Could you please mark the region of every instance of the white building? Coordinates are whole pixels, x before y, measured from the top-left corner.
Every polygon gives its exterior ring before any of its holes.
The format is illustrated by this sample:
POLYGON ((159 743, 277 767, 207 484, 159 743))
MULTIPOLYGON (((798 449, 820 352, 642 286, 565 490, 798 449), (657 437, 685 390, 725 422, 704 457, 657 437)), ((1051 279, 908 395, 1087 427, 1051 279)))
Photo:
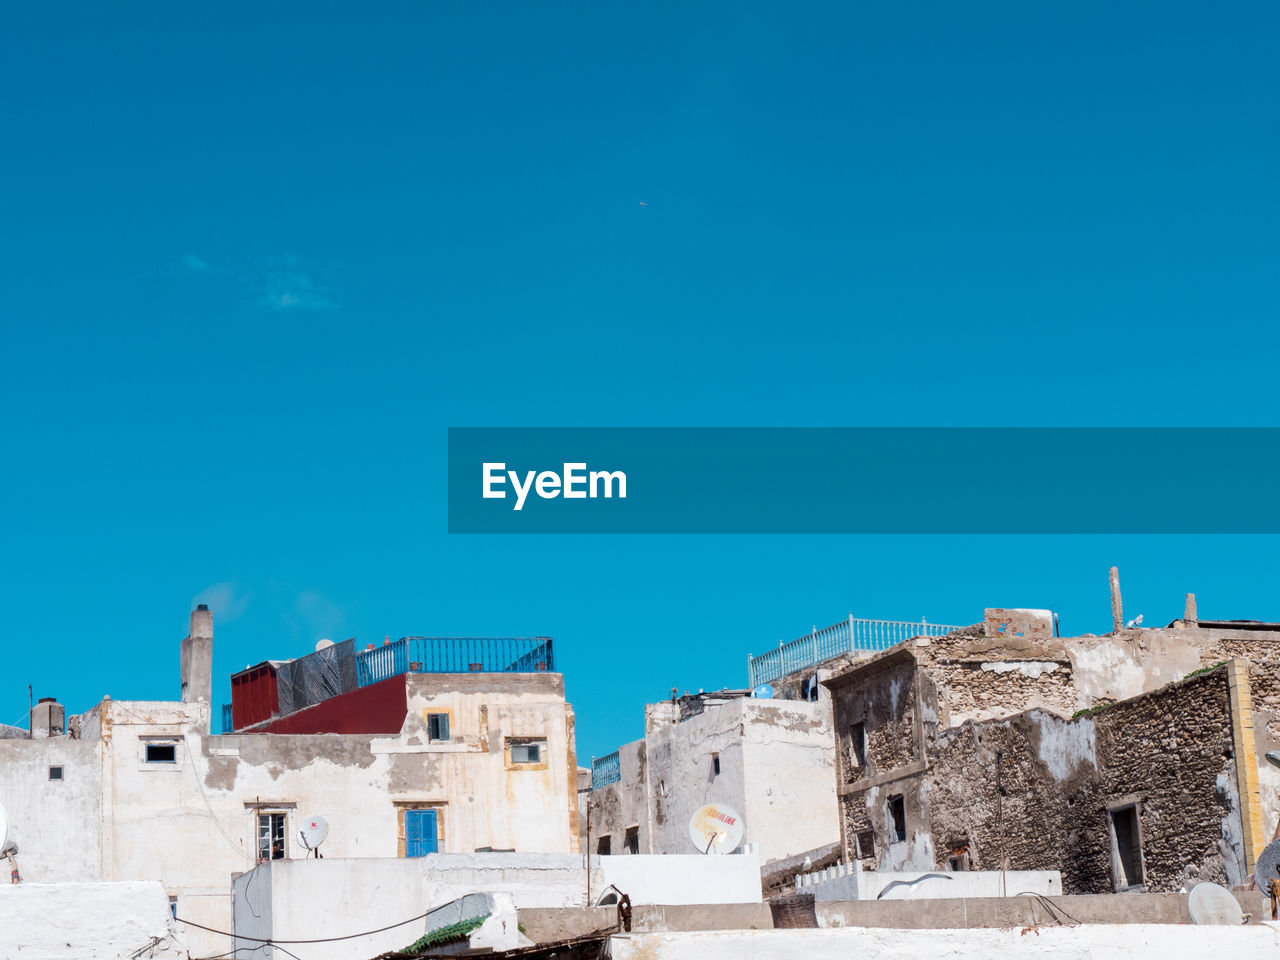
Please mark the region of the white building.
POLYGON ((702 805, 713 802, 734 808, 745 823, 744 842, 758 845, 763 865, 837 843, 839 838, 830 704, 793 700, 752 699, 741 692, 719 692, 674 699, 646 706, 646 736, 593 763, 595 782, 590 796, 588 849, 599 854, 651 853, 670 854, 694 852, 687 828, 691 816, 702 805))
MULTIPOLYGON (((182 641, 182 699, 177 701, 121 701, 108 698, 63 726, 57 705, 42 701, 32 722, 33 739, 0 739, 0 800, 9 812, 24 880, 31 882, 156 880, 162 882, 177 916, 222 931, 231 931, 231 879, 263 860, 308 856, 296 833, 303 819, 322 814, 330 825, 324 855, 337 858, 399 857, 487 849, 570 854, 579 852, 573 712, 564 699, 563 676, 549 672, 402 673, 286 717, 292 728, 317 732, 210 735, 212 619, 203 606, 192 613, 190 636, 182 641), (392 734, 318 732, 343 727, 340 718, 376 702, 402 717, 398 730, 392 734)), ((190 927, 184 931, 194 956, 228 951, 229 939, 190 927)))

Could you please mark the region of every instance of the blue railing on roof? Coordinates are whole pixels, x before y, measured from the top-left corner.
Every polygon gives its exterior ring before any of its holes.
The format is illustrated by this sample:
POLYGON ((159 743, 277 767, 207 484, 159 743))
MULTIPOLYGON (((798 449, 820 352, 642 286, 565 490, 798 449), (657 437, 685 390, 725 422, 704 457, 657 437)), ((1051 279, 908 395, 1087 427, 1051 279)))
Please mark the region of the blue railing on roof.
POLYGON ((359 686, 366 686, 408 672, 439 673, 492 672, 554 672, 552 638, 468 638, 406 637, 356 654, 357 682, 359 686))
POLYGON ((752 688, 828 660, 845 653, 882 651, 914 637, 939 637, 961 628, 953 625, 932 624, 927 622, 873 620, 851 617, 820 630, 815 627, 811 634, 782 644, 777 648, 757 656, 748 656, 748 685, 752 688))
POLYGON ((232 704, 223 704, 221 715, 221 734, 228 734, 233 732, 233 719, 232 704))
POLYGON ((592 760, 592 770, 591 789, 594 790, 606 785, 620 781, 620 759, 618 750, 612 753, 592 760))

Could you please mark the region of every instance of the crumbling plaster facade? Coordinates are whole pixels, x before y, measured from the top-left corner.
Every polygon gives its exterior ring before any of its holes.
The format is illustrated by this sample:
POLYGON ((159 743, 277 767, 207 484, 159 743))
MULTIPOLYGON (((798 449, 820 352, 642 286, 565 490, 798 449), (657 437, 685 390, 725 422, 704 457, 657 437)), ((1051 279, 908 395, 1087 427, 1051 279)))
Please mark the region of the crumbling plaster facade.
POLYGON ((599 849, 598 838, 608 836, 612 853, 623 852, 627 828, 638 828, 639 853, 690 853, 689 818, 700 806, 714 801, 734 808, 745 822, 744 843, 758 843, 763 864, 814 849, 838 840, 829 704, 737 697, 723 698, 710 694, 649 705, 646 709, 646 737, 619 748, 621 781, 591 791, 591 850, 599 849))
POLYGON ((1240 745, 1252 718, 1246 662, 1236 661, 1069 720, 1039 707, 1001 719, 971 720, 949 728, 943 721, 943 689, 905 646, 884 655, 831 683, 836 721, 842 837, 846 857, 876 864, 881 870, 950 868, 954 856, 971 869, 1061 869, 1066 892, 1101 892, 1126 888, 1111 820, 1113 811, 1133 807, 1139 824, 1143 890, 1166 891, 1206 879, 1230 885, 1246 881, 1257 852, 1257 830, 1250 836, 1249 817, 1259 806, 1253 750, 1240 745))
MULTIPOLYGON (((0 799, 10 812, 25 880, 159 880, 177 901, 178 916, 221 930, 231 930, 230 878, 257 863, 258 814, 284 813, 286 857, 307 856, 296 835, 303 816, 324 815, 331 827, 323 848, 327 857, 393 857, 405 855, 403 810, 419 806, 437 809, 440 852, 470 853, 481 847, 536 853, 579 853, 573 716, 559 674, 410 674, 406 721, 397 736, 254 734, 210 736, 210 706, 201 676, 211 648, 212 626, 206 614, 193 616, 193 634, 207 634, 208 643, 183 642, 183 701, 118 701, 107 698, 72 723, 70 735, 51 739, 0 741, 0 799), (539 763, 512 763, 511 740, 545 743, 539 763), (448 713, 451 737, 445 743, 428 740, 428 713, 448 713), (172 760, 148 761, 147 744, 173 745, 172 760), (49 781, 48 766, 62 766, 62 779, 49 781)), ((207 954, 226 951, 225 939, 193 930, 189 935, 193 952, 207 954)))
POLYGON ((984 625, 938 638, 918 638, 909 642, 910 649, 938 689, 939 721, 943 727, 957 726, 969 719, 1004 717, 1035 707, 1068 718, 1078 711, 1127 699, 1176 681, 1194 671, 1233 659, 1247 660, 1255 720, 1253 732, 1266 835, 1270 836, 1280 814, 1280 770, 1264 762, 1266 751, 1280 749, 1280 625, 1241 621, 1175 621, 1167 627, 1124 629, 1109 635, 1072 637, 992 635, 990 617, 984 625))

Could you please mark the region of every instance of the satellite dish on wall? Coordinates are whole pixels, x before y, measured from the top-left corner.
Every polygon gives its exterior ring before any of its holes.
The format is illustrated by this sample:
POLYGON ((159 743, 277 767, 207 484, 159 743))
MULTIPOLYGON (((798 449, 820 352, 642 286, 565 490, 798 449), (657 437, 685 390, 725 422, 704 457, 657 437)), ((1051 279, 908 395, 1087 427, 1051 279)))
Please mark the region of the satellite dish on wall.
POLYGON ((316 652, 334 646, 333 640, 325 639, 321 639, 316 643, 315 648, 316 652))
POLYGON ((1274 840, 1259 855, 1255 864, 1254 879, 1257 886, 1266 896, 1269 892, 1271 881, 1280 882, 1280 840, 1274 840))
POLYGON ((730 854, 737 848, 743 839, 744 827, 742 819, 732 808, 722 804, 711 803, 701 807, 691 816, 688 827, 690 840, 700 853, 709 854, 730 854))
POLYGON ((1195 923, 1199 925, 1225 925, 1240 926, 1243 921, 1243 913, 1239 904, 1233 895, 1222 886, 1209 882, 1202 882, 1194 887, 1189 895, 1188 908, 1195 923))
POLYGON ((314 816, 304 821, 298 832, 300 842, 308 850, 316 850, 327 837, 327 821, 321 816, 314 816))

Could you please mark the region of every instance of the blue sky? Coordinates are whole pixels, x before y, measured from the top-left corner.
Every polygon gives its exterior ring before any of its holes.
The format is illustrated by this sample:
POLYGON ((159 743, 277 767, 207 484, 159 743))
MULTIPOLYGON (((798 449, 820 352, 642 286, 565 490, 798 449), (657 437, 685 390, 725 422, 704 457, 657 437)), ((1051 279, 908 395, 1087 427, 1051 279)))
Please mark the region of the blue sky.
MULTIPOLYGON (((317 639, 414 634, 553 634, 586 758, 642 733, 642 704, 679 689, 743 684, 746 655, 847 615, 972 622, 986 605, 1057 606, 1069 632, 1108 628, 1106 567, 1120 564, 1128 612, 1167 622, 1195 589, 1205 616, 1280 618, 1274 537, 451 537, 445 533, 445 429, 471 425, 1275 425, 1277 234, 1276 6, 1249 2, 1211 11, 1199 4, 414 4, 14 7, 0 45, 4 109, 0 202, 4 348, 0 580, 7 650, 0 722, 23 716, 29 684, 81 711, 98 699, 176 696, 178 644, 194 599, 214 606, 218 682, 250 661, 305 654, 317 639)), ((1182 449, 1162 461, 1097 465, 1175 483, 1182 449)), ((1054 470, 1052 449, 1025 474, 1054 470)))

